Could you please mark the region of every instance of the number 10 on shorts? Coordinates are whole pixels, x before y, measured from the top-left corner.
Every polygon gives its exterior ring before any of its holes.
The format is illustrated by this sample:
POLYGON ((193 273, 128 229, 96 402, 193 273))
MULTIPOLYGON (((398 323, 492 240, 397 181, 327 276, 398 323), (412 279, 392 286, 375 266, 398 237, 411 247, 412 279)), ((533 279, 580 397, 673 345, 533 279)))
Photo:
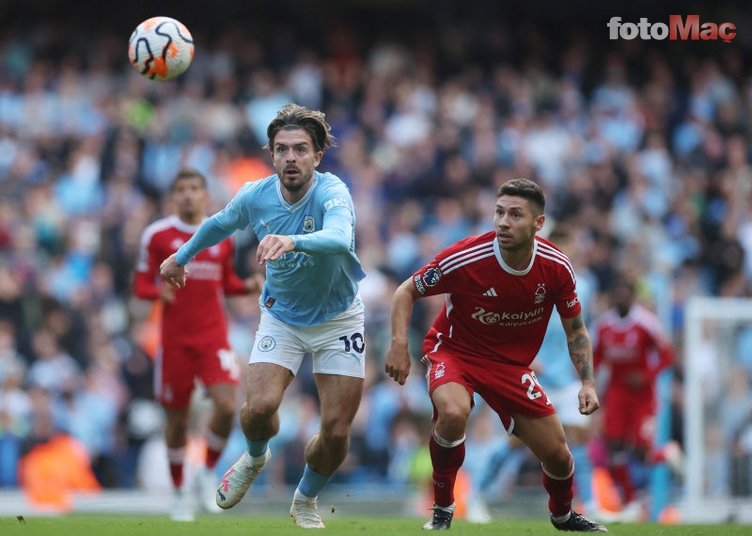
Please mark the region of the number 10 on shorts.
POLYGON ((345 352, 349 352, 352 350, 360 354, 364 352, 365 347, 364 338, 362 333, 356 332, 349 336, 346 335, 338 338, 343 341, 344 345, 345 352))

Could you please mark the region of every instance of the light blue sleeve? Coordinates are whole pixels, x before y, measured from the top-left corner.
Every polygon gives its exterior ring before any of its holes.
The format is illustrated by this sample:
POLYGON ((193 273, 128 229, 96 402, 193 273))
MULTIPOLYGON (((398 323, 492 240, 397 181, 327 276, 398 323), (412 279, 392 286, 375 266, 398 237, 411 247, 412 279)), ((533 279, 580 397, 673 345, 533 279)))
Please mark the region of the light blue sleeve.
POLYGON ((292 235, 295 250, 309 254, 328 255, 342 254, 349 251, 352 243, 354 219, 351 210, 344 206, 336 206, 326 211, 323 219, 322 230, 307 234, 292 235))
POLYGON ((218 243, 231 235, 236 230, 243 229, 249 225, 248 207, 249 197, 251 189, 249 184, 242 188, 226 207, 203 222, 191 239, 180 247, 176 254, 177 263, 184 266, 201 251, 218 243))

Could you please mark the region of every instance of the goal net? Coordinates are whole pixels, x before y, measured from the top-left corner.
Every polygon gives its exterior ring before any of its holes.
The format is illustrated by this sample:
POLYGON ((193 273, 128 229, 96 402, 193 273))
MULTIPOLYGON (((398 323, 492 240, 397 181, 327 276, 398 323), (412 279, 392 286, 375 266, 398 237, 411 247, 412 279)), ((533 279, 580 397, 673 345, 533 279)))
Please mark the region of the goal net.
POLYGON ((752 300, 724 298, 692 298, 687 305, 684 340, 685 376, 684 404, 686 464, 684 494, 681 506, 682 519, 687 522, 714 522, 733 521, 752 523, 752 300))

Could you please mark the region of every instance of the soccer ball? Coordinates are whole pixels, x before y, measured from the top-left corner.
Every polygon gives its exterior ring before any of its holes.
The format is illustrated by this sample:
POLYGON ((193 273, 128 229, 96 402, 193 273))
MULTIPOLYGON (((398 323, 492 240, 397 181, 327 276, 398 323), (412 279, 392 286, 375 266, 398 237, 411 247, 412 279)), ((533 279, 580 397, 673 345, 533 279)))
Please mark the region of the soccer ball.
POLYGON ((160 16, 147 19, 137 26, 130 37, 128 53, 130 62, 134 69, 144 76, 153 80, 165 81, 173 79, 187 70, 190 65, 194 55, 194 46, 192 37, 185 25, 175 19, 169 17, 160 16))

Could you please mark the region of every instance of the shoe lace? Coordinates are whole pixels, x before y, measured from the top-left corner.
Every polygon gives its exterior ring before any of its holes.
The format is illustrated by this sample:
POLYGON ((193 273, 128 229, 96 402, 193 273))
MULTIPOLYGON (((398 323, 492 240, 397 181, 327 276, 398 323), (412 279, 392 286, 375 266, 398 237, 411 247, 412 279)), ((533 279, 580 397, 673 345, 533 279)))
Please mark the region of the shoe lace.
POLYGON ((254 465, 249 462, 237 471, 233 471, 230 476, 229 474, 229 479, 233 480, 237 479, 238 480, 255 479, 261 472, 265 464, 254 465))
POLYGON ((248 472, 249 475, 254 478, 258 476, 261 472, 264 466, 262 465, 251 465, 248 472))

